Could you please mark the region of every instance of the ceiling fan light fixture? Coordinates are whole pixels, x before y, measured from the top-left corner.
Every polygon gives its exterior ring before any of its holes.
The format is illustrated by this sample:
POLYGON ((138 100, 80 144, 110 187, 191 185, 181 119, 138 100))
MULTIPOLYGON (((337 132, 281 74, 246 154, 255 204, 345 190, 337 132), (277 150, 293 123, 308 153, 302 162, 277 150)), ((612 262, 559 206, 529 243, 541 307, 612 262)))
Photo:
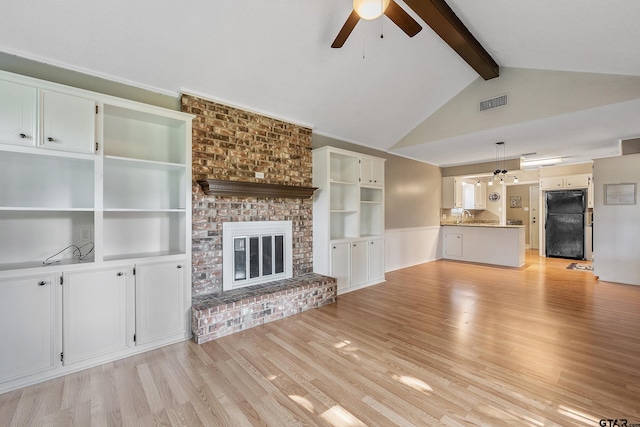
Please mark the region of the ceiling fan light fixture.
POLYGON ((377 18, 381 16, 389 5, 392 0, 353 0, 353 8, 360 17, 361 18, 367 20, 372 20, 377 18))

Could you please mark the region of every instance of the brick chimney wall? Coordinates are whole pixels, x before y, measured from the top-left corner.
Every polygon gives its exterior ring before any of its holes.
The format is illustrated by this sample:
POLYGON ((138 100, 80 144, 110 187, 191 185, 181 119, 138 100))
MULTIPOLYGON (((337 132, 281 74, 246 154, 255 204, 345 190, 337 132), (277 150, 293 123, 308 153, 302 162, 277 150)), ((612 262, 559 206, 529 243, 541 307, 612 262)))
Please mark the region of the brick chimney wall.
POLYGON ((206 196, 196 181, 209 178, 234 181, 259 182, 297 186, 312 186, 312 176, 311 129, 183 93, 181 100, 182 111, 196 115, 193 124, 192 159, 193 230, 192 235, 192 295, 198 295, 222 291, 222 223, 234 221, 266 221, 291 220, 293 225, 293 277, 312 271, 312 200, 219 196, 206 196), (264 172, 264 179, 255 179, 255 172, 264 172))

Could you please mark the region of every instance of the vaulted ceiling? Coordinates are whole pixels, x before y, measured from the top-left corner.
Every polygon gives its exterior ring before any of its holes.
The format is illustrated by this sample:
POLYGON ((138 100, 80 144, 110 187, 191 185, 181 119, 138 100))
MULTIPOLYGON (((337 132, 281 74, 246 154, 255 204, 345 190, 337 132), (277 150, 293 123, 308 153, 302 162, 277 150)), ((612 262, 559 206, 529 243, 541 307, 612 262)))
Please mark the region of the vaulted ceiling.
MULTIPOLYGON (((553 70, 589 74, 592 84, 572 91, 566 88, 562 94, 578 101, 574 107, 547 115, 541 114, 556 100, 531 95, 524 109, 512 95, 502 113, 483 116, 456 114, 456 106, 477 105, 480 96, 521 94, 528 79, 515 79, 513 84, 500 77, 486 82, 401 0, 396 2, 424 28, 412 39, 387 18, 359 22, 341 49, 329 47, 352 10, 352 0, 230 0, 192 1, 149 0, 96 2, 73 0, 46 2, 31 0, 5 0, 2 7, 5 18, 0 29, 0 51, 172 95, 185 91, 314 127, 314 132, 440 165, 471 163, 493 159, 495 141, 506 141, 509 158, 524 152, 537 152, 538 157, 562 155, 561 146, 574 153, 573 161, 616 154, 618 139, 640 136, 640 42, 640 3, 636 0, 492 0, 478 1, 446 0, 454 12, 506 73, 541 76, 531 70, 553 70), (580 103, 586 90, 590 100, 599 94, 588 87, 600 86, 597 74, 608 74, 604 80, 626 75, 613 85, 622 90, 601 103, 580 103), (439 136, 433 129, 445 123, 449 130, 439 136), (496 115, 510 116, 509 120, 496 120, 496 115)), ((551 92, 558 88, 558 80, 549 80, 551 92)))

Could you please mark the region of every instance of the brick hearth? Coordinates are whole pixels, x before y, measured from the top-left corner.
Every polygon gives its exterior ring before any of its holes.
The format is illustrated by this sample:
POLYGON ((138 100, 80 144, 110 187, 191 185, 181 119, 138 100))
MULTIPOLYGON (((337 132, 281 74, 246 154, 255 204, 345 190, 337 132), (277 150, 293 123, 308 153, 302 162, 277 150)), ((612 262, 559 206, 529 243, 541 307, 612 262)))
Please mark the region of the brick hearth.
POLYGON ((337 297, 337 279, 313 273, 308 273, 294 278, 252 286, 231 291, 200 295, 193 298, 192 315, 192 325, 194 340, 199 344, 246 329, 335 302, 337 297))

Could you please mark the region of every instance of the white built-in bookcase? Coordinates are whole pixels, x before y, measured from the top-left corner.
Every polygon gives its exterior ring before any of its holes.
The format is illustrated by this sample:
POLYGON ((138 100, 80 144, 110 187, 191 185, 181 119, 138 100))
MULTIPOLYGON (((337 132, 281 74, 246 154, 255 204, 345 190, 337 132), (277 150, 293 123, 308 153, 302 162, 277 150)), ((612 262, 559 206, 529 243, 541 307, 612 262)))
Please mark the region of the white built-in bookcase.
POLYGON ((191 115, 62 85, 0 71, 0 341, 4 345, 0 357, 0 392, 185 339, 190 336, 191 270, 191 115))
POLYGON ((331 147, 324 147, 313 150, 313 185, 318 188, 314 195, 313 219, 314 237, 314 272, 329 275, 338 279, 338 292, 342 293, 384 281, 384 165, 385 159, 331 147))

